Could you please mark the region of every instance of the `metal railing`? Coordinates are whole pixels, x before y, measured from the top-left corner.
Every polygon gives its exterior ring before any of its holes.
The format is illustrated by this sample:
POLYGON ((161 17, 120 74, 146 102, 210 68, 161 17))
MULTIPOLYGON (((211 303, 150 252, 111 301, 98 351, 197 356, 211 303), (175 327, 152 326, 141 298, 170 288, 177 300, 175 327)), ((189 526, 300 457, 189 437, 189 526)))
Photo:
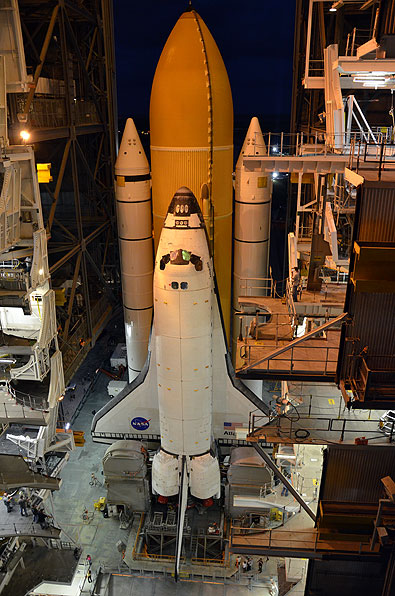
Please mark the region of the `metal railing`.
MULTIPOLYGON (((67 126, 68 122, 67 120, 66 101, 64 97, 44 97, 36 96, 32 101, 29 112, 29 117, 30 125, 34 128, 54 128, 67 126)), ((83 101, 76 98, 72 105, 72 110, 76 125, 93 124, 98 124, 100 121, 94 101, 83 101)), ((25 104, 27 100, 28 94, 18 94, 17 98, 18 112, 25 113, 25 104)))
POLYGON ((358 48, 367 42, 371 39, 373 34, 371 29, 363 29, 354 27, 352 31, 348 33, 347 38, 345 52, 345 56, 356 56, 358 48))
POLYGON ((250 144, 251 154, 245 153, 244 159, 253 158, 302 157, 325 156, 329 154, 342 155, 350 155, 351 165, 354 161, 362 158, 366 155, 366 160, 371 157, 374 162, 380 161, 380 154, 383 153, 381 160, 395 156, 394 131, 392 127, 382 127, 378 126, 365 129, 360 129, 330 134, 323 130, 318 129, 296 133, 273 132, 255 133, 254 143, 250 144))
POLYGON ((21 522, 20 524, 14 523, 5 523, 1 525, 0 530, 0 534, 2 537, 21 536, 36 536, 51 537, 58 536, 62 529, 49 525, 46 529, 42 528, 38 525, 33 523, 34 522, 29 523, 21 522))
MULTIPOLYGON (((277 343, 274 345, 278 346, 280 341, 289 340, 293 338, 294 329, 297 321, 296 311, 292 312, 291 304, 290 306, 289 304, 291 312, 285 313, 272 313, 268 311, 257 308, 254 315, 244 315, 246 316, 254 316, 250 324, 245 326, 245 335, 243 339, 245 340, 249 337, 258 341, 262 339, 267 339, 267 335, 273 335, 273 339, 277 343), (268 320, 265 322, 259 322, 260 317, 267 316, 268 320), (280 317, 288 317, 287 322, 280 322, 280 317)), ((243 315, 242 322, 244 319, 243 315)))
POLYGON ((251 151, 251 155, 245 153, 244 158, 255 157, 257 153, 257 149, 261 149, 262 156, 284 157, 299 156, 306 154, 326 154, 327 150, 326 135, 325 131, 315 131, 311 133, 302 132, 298 133, 271 132, 263 133, 255 133, 254 143, 250 145, 251 151), (310 147, 313 142, 314 147, 310 147))
MULTIPOLYGON (((231 548, 264 548, 276 550, 285 550, 289 551, 296 550, 307 552, 312 552, 334 550, 333 540, 329 541, 327 537, 321 540, 319 531, 317 529, 305 530, 270 529, 242 528, 235 526, 231 526, 231 548)), ((354 535, 355 540, 351 541, 346 539, 342 540, 340 536, 336 541, 336 551, 364 553, 372 553, 370 546, 370 539, 361 540, 360 536, 354 535)), ((349 538, 350 534, 344 537, 349 538)))
POLYGON ((44 396, 37 396, 23 392, 19 390, 14 389, 10 384, 8 390, 9 395, 15 399, 16 403, 24 407, 30 408, 31 410, 47 411, 49 407, 49 404, 47 399, 48 395, 44 396))
MULTIPOLYGON (((287 437, 291 439, 298 438, 295 434, 298 430, 308 432, 321 432, 325 433, 330 432, 338 436, 338 441, 343 442, 351 432, 354 435, 376 432, 378 437, 382 437, 380 430, 380 419, 364 420, 360 428, 355 428, 356 423, 355 419, 327 417, 322 417, 318 415, 307 415, 303 416, 298 413, 297 419, 290 416, 278 416, 273 410, 273 414, 268 417, 258 414, 250 413, 249 420, 249 426, 248 437, 261 437, 267 434, 266 424, 276 420, 275 432, 280 432, 282 437, 287 437), (309 420, 309 425, 304 428, 302 423, 309 420), (310 424, 313 419, 314 427, 310 424)), ((393 435, 393 428, 389 436, 389 440, 392 441, 393 435)), ((273 433, 273 426, 271 426, 270 437, 273 433)), ((330 439, 335 441, 335 436, 330 439)))
POLYGON ((10 421, 17 419, 26 420, 30 420, 34 419, 38 423, 44 422, 44 413, 40 410, 36 410, 33 412, 31 408, 26 408, 22 405, 20 411, 19 409, 16 416, 15 405, 2 403, 0 406, 0 417, 10 421), (41 416, 34 413, 35 412, 41 412, 41 416))
POLYGON ((311 240, 313 233, 313 225, 312 223, 309 225, 300 225, 298 229, 298 241, 305 239, 311 240))
POLYGON ((307 76, 312 77, 323 77, 324 75, 324 60, 322 59, 311 59, 310 57, 309 62, 309 67, 308 71, 307 76))
MULTIPOLYGON (((299 357, 295 352, 302 347, 298 345, 290 347, 287 351, 288 356, 283 357, 282 355, 275 356, 259 364, 259 371, 269 373, 307 374, 310 376, 326 376, 335 374, 338 358, 338 346, 321 346, 308 345, 309 355, 306 367, 306 356, 301 354, 299 357), (317 357, 312 357, 312 353, 317 354, 317 349, 324 353, 317 357), (284 363, 280 367, 279 363, 284 363), (331 352, 334 352, 333 356, 331 352)), ((244 366, 251 365, 260 358, 262 347, 249 344, 243 344, 240 348, 240 356, 245 362, 244 366)), ((340 329, 339 332, 339 341, 340 339, 340 329)))
MULTIPOLYGON (((163 562, 175 562, 175 555, 161 554, 151 554, 144 552, 136 553, 133 557, 134 560, 139 560, 163 562)), ((187 558, 183 557, 180 557, 180 562, 185 562, 187 558)))
MULTIPOLYGON (((6 399, 15 400, 9 404, 5 403, 0 403, 0 412, 3 410, 7 417, 11 418, 15 418, 15 404, 21 406, 21 411, 18 410, 18 418, 21 413, 23 418, 32 418, 32 411, 45 412, 48 408, 48 403, 43 397, 39 396, 36 397, 16 390, 7 382, 6 385, 0 385, 0 395, 5 394, 6 399)), ((36 420, 41 420, 38 416, 36 420)))
POLYGON ((191 557, 190 561, 192 565, 209 566, 213 566, 217 565, 223 567, 230 567, 230 555, 226 560, 224 551, 221 556, 217 559, 213 558, 207 558, 191 557))
POLYGON ((276 291, 276 286, 277 282, 270 277, 266 278, 254 277, 247 278, 239 278, 239 296, 266 296, 275 297, 276 291))

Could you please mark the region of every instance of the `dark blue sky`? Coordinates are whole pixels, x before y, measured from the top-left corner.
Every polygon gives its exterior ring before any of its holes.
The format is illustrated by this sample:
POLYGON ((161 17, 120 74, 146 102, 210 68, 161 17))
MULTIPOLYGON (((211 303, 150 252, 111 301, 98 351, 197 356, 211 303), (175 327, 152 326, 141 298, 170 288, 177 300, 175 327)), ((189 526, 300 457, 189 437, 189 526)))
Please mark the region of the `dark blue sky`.
MULTIPOLYGON (((232 89, 235 115, 262 116, 273 120, 289 114, 292 88, 292 66, 295 0, 279 0, 272 2, 268 0, 194 0, 193 5, 206 23, 216 41, 226 65, 232 89)), ((148 117, 150 92, 156 65, 165 42, 179 16, 187 8, 187 2, 179 0, 114 0, 116 58, 118 97, 118 111, 120 116, 148 117)), ((261 122, 262 128, 268 130, 273 129, 270 122, 261 122)))

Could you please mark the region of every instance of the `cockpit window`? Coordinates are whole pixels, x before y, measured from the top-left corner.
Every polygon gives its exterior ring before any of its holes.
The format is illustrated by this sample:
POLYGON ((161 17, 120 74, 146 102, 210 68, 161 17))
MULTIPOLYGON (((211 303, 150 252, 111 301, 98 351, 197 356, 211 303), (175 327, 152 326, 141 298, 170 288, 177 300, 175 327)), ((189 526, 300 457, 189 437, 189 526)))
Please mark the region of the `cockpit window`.
POLYGON ((175 208, 176 214, 187 215, 188 215, 189 209, 189 205, 187 204, 177 204, 175 208))
POLYGON ((200 257, 196 255, 192 254, 190 259, 191 263, 195 266, 195 270, 198 271, 202 271, 203 267, 203 263, 200 257))
POLYGON ((191 258, 191 253, 185 250, 181 249, 177 249, 177 250, 171 252, 170 255, 170 260, 171 264, 178 265, 187 265, 189 262, 191 258))
POLYGON ((202 258, 186 250, 182 249, 177 249, 168 254, 162 256, 160 260, 160 270, 164 270, 166 266, 169 262, 173 265, 187 265, 191 262, 194 266, 196 271, 202 271, 203 267, 202 258))
POLYGON ((174 195, 169 208, 168 212, 176 216, 180 217, 189 218, 193 214, 197 214, 199 219, 201 223, 204 223, 203 215, 202 214, 197 201, 193 194, 189 189, 185 189, 181 188, 174 195))
POLYGON ((165 254, 167 255, 163 255, 160 260, 160 270, 164 270, 166 266, 170 261, 170 254, 165 254))

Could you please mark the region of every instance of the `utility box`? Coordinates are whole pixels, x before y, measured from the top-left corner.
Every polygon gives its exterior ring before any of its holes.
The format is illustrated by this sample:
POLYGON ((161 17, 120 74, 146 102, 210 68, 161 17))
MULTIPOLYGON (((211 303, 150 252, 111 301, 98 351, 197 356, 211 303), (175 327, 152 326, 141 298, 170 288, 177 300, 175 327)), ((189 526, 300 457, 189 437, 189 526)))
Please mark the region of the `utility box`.
POLYGON ((128 381, 112 380, 108 383, 107 389, 108 393, 111 397, 116 397, 126 386, 128 381))
POLYGON ((126 368, 127 364, 127 356, 126 345, 119 343, 116 347, 110 359, 111 368, 118 370, 121 365, 126 368))

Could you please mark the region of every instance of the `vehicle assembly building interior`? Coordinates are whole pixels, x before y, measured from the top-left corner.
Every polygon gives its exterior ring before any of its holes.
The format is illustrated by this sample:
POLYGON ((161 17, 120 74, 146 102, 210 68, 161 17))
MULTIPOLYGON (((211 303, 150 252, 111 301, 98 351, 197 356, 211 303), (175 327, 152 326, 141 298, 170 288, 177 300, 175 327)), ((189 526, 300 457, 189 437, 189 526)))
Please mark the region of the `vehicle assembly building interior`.
MULTIPOLYGON (((255 50, 254 65, 263 51, 257 36, 236 61, 219 42, 233 7, 199 2, 158 8, 153 32, 161 29, 160 51, 154 61, 152 38, 141 48, 137 36, 121 37, 135 7, 109 0, 1 0, 0 17, 0 595, 17 596, 168 594, 287 596, 392 596, 395 586, 395 0, 284 0, 276 9, 288 14, 283 23, 271 23, 272 9, 260 2, 249 28, 270 29, 266 43, 292 22, 287 63, 292 76, 266 95, 293 87, 285 125, 269 115, 258 82, 247 114, 241 114, 236 71, 244 68, 242 56, 255 50), (125 64, 133 73, 133 55, 153 78, 152 86, 124 78, 125 64), (150 97, 145 124, 134 97, 143 84, 150 97), (159 15, 174 14, 171 31, 159 15)), ((232 44, 238 41, 237 7, 233 16, 232 44)), ((270 55, 274 71, 286 58, 270 55)), ((266 55, 256 74, 263 81, 266 55)))

